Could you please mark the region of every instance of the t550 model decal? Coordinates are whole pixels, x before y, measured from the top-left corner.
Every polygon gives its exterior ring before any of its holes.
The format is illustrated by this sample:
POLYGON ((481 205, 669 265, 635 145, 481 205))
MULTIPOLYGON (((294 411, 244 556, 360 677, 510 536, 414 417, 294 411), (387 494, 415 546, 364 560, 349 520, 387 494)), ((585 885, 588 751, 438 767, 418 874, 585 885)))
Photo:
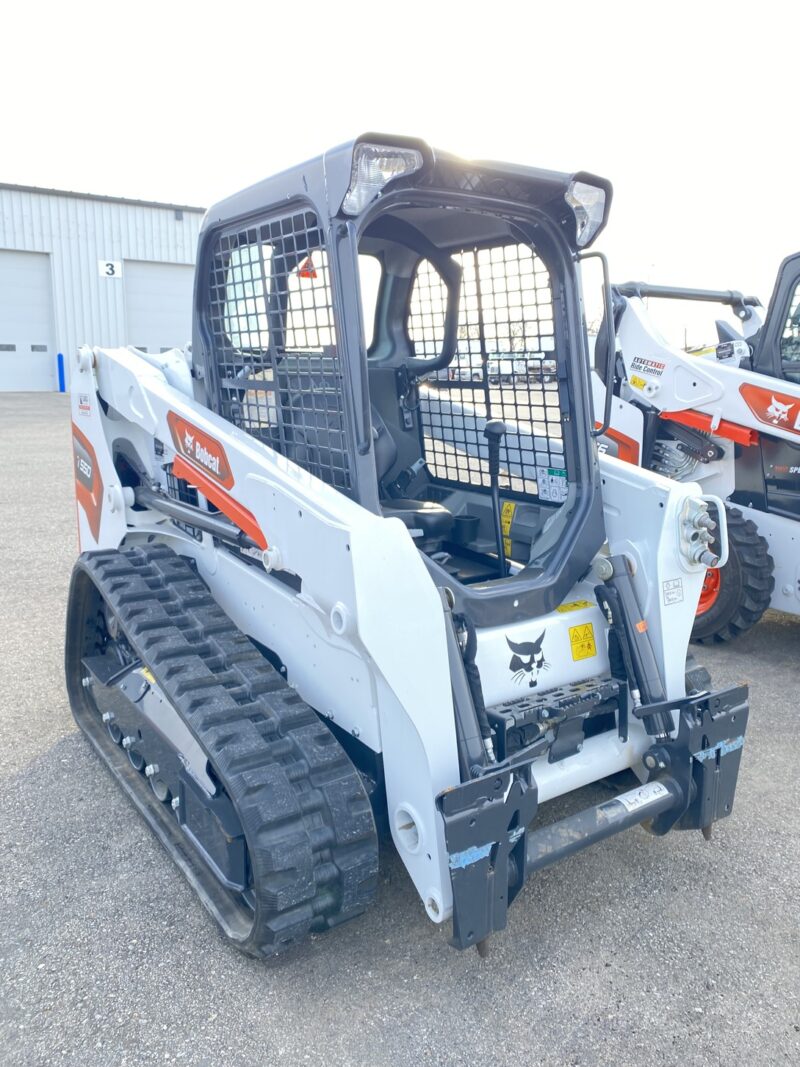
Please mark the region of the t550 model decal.
MULTIPOLYGON (((616 443, 618 451, 618 458, 634 465, 638 465, 639 459, 639 443, 634 439, 612 427, 608 427, 604 435, 616 443)), ((594 426, 599 429, 602 424, 596 421, 594 426)))
POLYGON ((77 502, 85 511, 92 536, 95 541, 99 540, 102 505, 104 488, 95 452, 91 443, 73 422, 72 430, 76 495, 77 502))

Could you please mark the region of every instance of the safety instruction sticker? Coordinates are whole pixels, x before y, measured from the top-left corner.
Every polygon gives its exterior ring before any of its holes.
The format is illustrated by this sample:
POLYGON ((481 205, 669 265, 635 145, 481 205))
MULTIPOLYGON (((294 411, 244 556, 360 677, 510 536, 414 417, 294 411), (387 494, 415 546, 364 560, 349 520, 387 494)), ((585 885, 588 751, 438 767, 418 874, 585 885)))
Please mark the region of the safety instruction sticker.
POLYGON ((540 500, 561 503, 566 499, 568 486, 566 470, 536 465, 538 494, 540 500))
POLYGON ((588 623, 569 628, 569 636, 573 661, 577 661, 594 657, 597 653, 594 631, 592 623, 588 623))
POLYGON ((662 582, 663 602, 665 606, 682 603, 684 598, 681 577, 676 579, 666 580, 662 582))
POLYGON ((590 608, 596 606, 591 601, 585 600, 577 600, 572 602, 566 603, 561 605, 554 610, 559 613, 568 613, 586 608, 590 608))
POLYGON ((89 394, 79 394, 78 401, 78 410, 80 415, 89 417, 91 414, 91 400, 89 394))
POLYGON ((507 557, 511 557, 512 553, 511 527, 516 508, 516 504, 511 501, 506 501, 502 503, 501 514, 501 526, 504 543, 504 552, 507 557))
POLYGON ((630 385, 638 390, 644 390, 647 384, 645 380, 638 375, 632 374, 629 379, 630 385))
POLYGON ((652 782, 630 791, 614 799, 625 807, 628 812, 634 812, 663 796, 669 795, 669 791, 661 782, 652 782))

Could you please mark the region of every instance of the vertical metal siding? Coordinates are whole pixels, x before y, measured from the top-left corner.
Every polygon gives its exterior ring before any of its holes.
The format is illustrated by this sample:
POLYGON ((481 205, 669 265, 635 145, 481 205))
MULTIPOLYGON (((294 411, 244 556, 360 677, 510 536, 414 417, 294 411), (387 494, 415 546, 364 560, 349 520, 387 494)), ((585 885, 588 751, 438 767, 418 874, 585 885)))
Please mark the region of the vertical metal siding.
POLYGON ((183 219, 176 219, 175 208, 72 197, 66 194, 0 188, 0 248, 51 254, 53 314, 57 350, 64 353, 68 368, 79 345, 118 346, 136 341, 126 335, 124 291, 124 278, 108 279, 99 277, 98 260, 132 260, 184 264, 194 264, 202 213, 183 209, 183 219))

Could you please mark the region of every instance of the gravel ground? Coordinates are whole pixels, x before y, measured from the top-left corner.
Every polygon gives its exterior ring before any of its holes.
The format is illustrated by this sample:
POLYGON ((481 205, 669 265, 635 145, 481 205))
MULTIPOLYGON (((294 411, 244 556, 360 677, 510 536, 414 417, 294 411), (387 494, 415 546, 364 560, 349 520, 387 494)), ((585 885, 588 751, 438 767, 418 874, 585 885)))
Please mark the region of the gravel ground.
POLYGON ((378 902, 367 916, 311 943, 301 956, 273 967, 249 961, 225 945, 191 891, 74 727, 61 680, 65 596, 76 545, 66 399, 55 395, 0 395, 0 435, 4 472, 0 487, 0 660, 5 680, 0 709, 0 1063, 19 1065, 225 1064, 306 1063, 386 1065, 467 1063, 569 1065, 800 1063, 800 845, 797 720, 799 621, 773 613, 734 646, 699 650, 719 685, 746 679, 751 685, 752 714, 734 815, 718 826, 709 845, 695 832, 655 840, 638 828, 578 855, 529 881, 486 960, 448 948, 445 931, 429 923, 397 858, 385 853, 378 902))

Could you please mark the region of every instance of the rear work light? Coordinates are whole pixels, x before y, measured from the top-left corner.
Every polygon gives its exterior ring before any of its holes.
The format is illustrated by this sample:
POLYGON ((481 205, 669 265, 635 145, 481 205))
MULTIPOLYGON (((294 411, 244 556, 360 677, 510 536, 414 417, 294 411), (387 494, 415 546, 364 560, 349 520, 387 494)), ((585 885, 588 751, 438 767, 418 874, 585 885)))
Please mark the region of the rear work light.
POLYGON ((573 212, 576 222, 576 244, 582 248, 587 246, 598 232, 602 225, 605 213, 606 199, 606 193, 604 189, 579 181, 571 181, 565 194, 565 200, 573 212))
POLYGON ((422 153, 416 149, 402 148, 379 144, 361 143, 354 148, 350 185, 342 203, 342 212, 352 216, 359 215, 364 209, 383 189, 390 182, 400 177, 418 171, 423 165, 422 153))

